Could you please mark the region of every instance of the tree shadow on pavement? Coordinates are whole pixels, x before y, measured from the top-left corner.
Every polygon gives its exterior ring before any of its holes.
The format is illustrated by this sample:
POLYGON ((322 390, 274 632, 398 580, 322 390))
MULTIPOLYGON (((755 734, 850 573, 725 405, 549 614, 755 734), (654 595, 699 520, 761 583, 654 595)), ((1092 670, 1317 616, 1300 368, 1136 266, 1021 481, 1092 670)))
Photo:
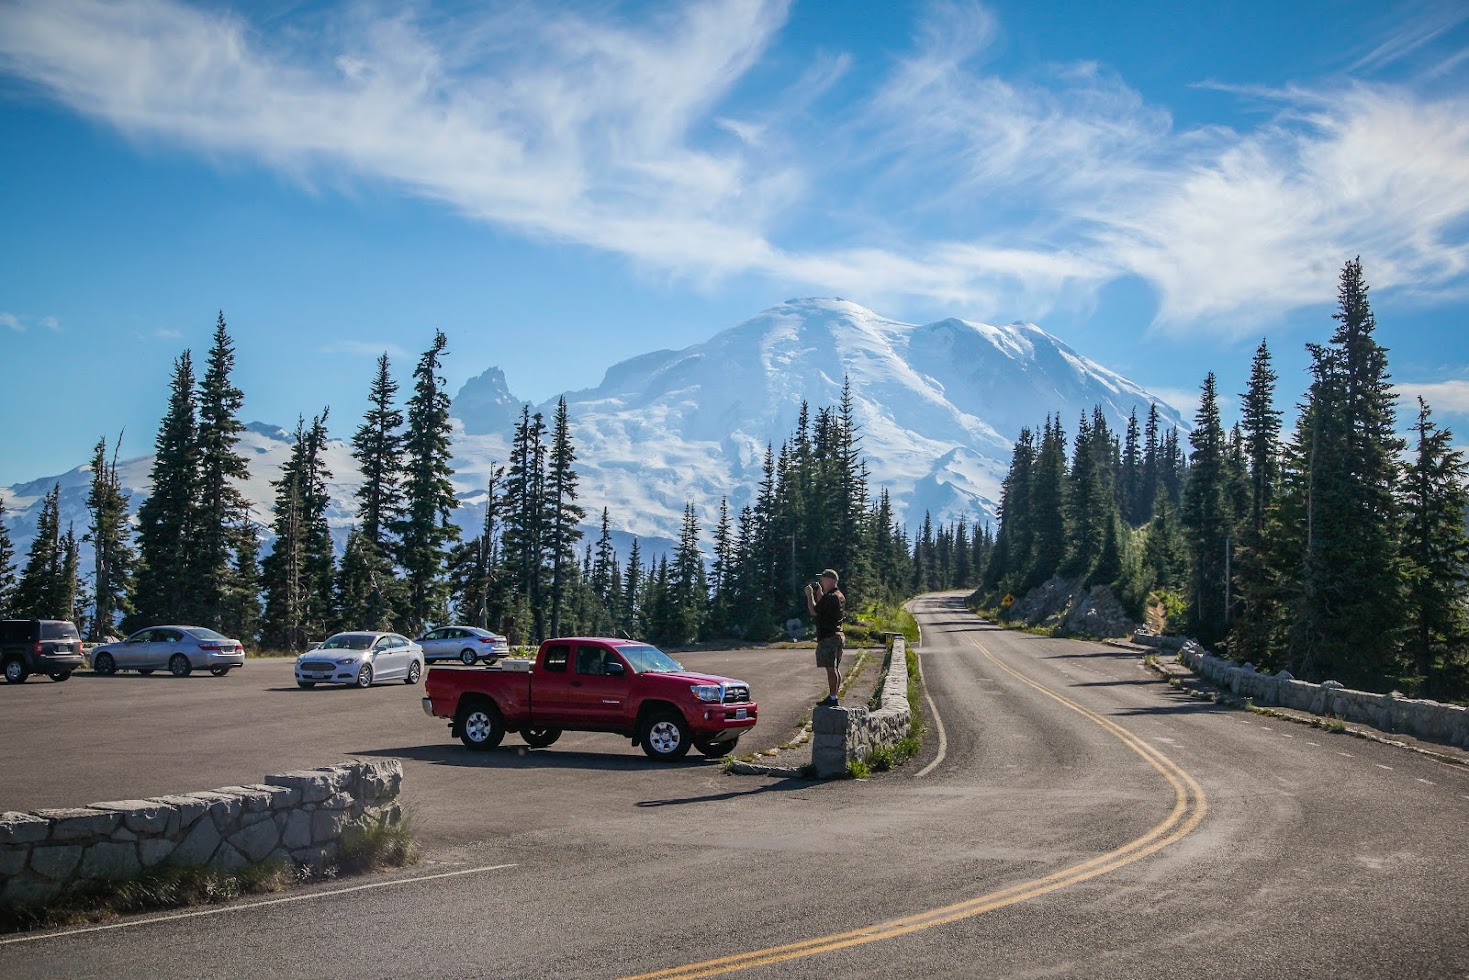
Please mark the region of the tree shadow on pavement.
POLYGON ((793 779, 783 779, 777 782, 768 783, 752 789, 689 797, 657 800, 640 801, 636 805, 644 808, 716 802, 773 792, 778 793, 812 788, 821 781, 815 780, 793 779))
POLYGON ((708 768, 719 765, 723 760, 694 756, 673 762, 659 762, 640 755, 535 749, 525 745, 504 745, 488 751, 475 751, 453 744, 437 744, 357 751, 348 754, 360 756, 381 756, 422 762, 437 765, 485 769, 573 769, 599 771, 653 771, 708 768))
POLYGON ((1114 712, 1114 716, 1144 716, 1191 713, 1218 713, 1232 711, 1232 708, 1209 701, 1204 701, 1190 698, 1162 706, 1130 709, 1114 712))

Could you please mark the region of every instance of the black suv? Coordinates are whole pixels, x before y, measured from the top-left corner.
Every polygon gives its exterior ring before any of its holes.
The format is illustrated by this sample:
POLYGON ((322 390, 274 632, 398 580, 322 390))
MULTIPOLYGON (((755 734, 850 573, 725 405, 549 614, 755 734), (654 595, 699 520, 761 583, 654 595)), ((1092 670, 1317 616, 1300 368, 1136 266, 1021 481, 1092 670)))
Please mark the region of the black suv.
POLYGON ((85 663, 81 638, 75 625, 67 621, 31 619, 0 621, 0 664, 6 683, 23 684, 31 674, 46 674, 54 681, 64 681, 85 663))

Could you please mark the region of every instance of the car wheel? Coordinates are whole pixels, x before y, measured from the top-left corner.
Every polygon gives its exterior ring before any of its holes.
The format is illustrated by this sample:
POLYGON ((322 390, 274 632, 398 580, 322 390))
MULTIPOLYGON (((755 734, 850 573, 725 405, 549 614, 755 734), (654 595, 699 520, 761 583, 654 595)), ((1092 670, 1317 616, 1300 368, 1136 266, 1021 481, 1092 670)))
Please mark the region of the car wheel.
POLYGON ((422 668, 421 664, 415 660, 409 666, 407 675, 404 680, 404 684, 411 685, 417 684, 421 676, 422 668))
POLYGON ((187 657, 181 653, 175 653, 170 659, 168 663, 169 669, 173 676, 180 678, 188 677, 192 671, 192 665, 187 657))
POLYGON ((25 663, 18 659, 12 659, 5 662, 4 667, 4 677, 6 682, 12 684, 24 683, 29 675, 29 671, 25 663))
POLYGON ((152 668, 142 668, 137 671, 140 675, 145 676, 152 675, 156 670, 152 668))
POLYGON ((506 731, 499 711, 493 704, 482 701, 475 701, 461 709, 458 724, 461 742, 470 749, 480 751, 492 749, 500 744, 506 731))
POLYGON ((665 712, 653 716, 647 723, 643 733, 642 744, 643 749, 648 756, 659 761, 674 761, 685 756, 691 746, 687 724, 681 715, 673 712, 665 712))
POLYGON ((521 735, 525 742, 533 748, 545 748, 555 743, 561 736, 563 730, 555 728, 532 728, 522 730, 521 735))
POLYGON ((297 686, 302 689, 313 689, 315 686, 315 682, 301 681, 297 681, 297 686))
POLYGON ((49 677, 55 682, 63 682, 69 679, 72 672, 68 670, 69 671, 62 671, 50 672, 49 677))
POLYGON ((464 649, 460 655, 460 659, 467 667, 476 664, 477 656, 474 650, 468 649, 464 649))
POLYGON ((736 738, 717 742, 705 739, 695 740, 695 746, 704 757, 717 758, 726 756, 732 753, 740 740, 736 738))
POLYGON ((103 652, 96 655, 93 662, 93 669, 96 673, 107 676, 115 674, 116 668, 115 660, 111 654, 103 652))
POLYGON ((362 688, 366 688, 370 687, 373 681, 373 672, 370 665, 364 664, 359 671, 355 682, 357 687, 362 688))
POLYGON ((216 677, 224 677, 229 673, 230 669, 229 667, 210 667, 210 673, 216 677))

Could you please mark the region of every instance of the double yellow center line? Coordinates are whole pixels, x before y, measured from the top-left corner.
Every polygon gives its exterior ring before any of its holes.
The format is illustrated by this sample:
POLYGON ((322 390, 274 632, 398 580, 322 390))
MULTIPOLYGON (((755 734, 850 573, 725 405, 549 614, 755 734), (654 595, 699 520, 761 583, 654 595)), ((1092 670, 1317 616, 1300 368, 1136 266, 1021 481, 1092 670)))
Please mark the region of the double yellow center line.
POLYGON ((1019 681, 1102 727, 1149 763, 1173 788, 1175 803, 1167 817, 1142 836, 1104 854, 1040 878, 1029 880, 960 902, 848 931, 627 977, 620 980, 693 980, 815 955, 882 940, 895 938, 979 915, 1051 893, 1132 864, 1180 840, 1195 829, 1207 813, 1207 797, 1193 777, 1147 742, 1109 719, 1048 688, 1001 662, 972 635, 967 638, 992 664, 1019 681))

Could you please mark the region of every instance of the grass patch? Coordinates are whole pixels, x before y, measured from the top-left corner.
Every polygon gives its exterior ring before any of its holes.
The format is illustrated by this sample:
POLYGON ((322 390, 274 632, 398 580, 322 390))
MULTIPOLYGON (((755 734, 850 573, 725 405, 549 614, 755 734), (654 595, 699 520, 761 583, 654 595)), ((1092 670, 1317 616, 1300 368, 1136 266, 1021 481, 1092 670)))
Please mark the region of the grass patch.
POLYGON ((866 779, 870 777, 871 771, 867 763, 862 760, 852 760, 848 766, 848 777, 855 779, 866 779))
POLYGON ((395 822, 384 819, 372 824, 347 828, 341 839, 338 860, 341 871, 351 874, 375 871, 415 864, 422 858, 412 832, 409 821, 405 816, 395 822))

